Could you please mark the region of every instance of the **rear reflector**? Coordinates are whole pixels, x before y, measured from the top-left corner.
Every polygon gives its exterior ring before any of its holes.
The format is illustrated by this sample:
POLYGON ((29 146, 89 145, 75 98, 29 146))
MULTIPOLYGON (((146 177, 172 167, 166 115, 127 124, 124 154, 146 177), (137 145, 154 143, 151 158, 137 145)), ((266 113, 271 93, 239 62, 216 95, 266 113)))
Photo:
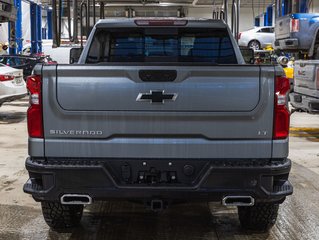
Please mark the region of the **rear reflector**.
POLYGON ((1 82, 5 81, 9 81, 14 80, 14 76, 10 75, 0 75, 0 80, 1 82))
POLYGON ((274 113, 274 131, 273 138, 276 139, 284 139, 288 137, 289 133, 290 112, 289 111, 287 105, 287 95, 290 89, 290 83, 288 78, 284 77, 276 77, 275 84, 275 92, 274 113))
POLYGON ((42 93, 41 76, 37 75, 33 75, 28 77, 27 78, 27 87, 29 91, 30 95, 30 106, 28 109, 27 113, 28 131, 30 137, 37 138, 43 138, 43 129, 42 108, 42 93))
POLYGON ((299 19, 291 19, 290 22, 290 32, 299 32, 300 28, 300 23, 299 19))
POLYGON ((183 26, 187 25, 188 21, 186 20, 135 20, 135 24, 139 26, 183 26))

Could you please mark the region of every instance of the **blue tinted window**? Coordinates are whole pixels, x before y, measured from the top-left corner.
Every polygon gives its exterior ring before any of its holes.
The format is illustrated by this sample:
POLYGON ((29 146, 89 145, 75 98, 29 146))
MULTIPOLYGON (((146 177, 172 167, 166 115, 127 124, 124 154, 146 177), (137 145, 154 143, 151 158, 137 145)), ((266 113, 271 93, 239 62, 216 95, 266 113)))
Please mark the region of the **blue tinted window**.
POLYGON ((88 62, 94 63, 95 62, 162 62, 204 62, 220 64, 235 64, 237 61, 231 41, 226 30, 210 30, 209 32, 201 30, 190 31, 193 29, 188 29, 188 31, 181 31, 174 35, 156 34, 149 35, 142 33, 122 33, 98 32, 92 45, 90 51, 88 58, 88 62))

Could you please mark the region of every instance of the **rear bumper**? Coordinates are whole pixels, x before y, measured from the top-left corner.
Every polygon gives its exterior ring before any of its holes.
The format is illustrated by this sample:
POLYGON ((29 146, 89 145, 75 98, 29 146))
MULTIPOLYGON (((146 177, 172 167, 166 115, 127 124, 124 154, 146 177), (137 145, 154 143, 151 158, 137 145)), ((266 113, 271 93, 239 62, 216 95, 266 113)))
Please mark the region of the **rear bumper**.
POLYGON ((292 93, 290 93, 290 101, 293 107, 304 110, 310 112, 319 112, 319 99, 314 97, 308 96, 294 92, 292 93))
POLYGON ((108 200, 112 199, 139 200, 160 199, 170 201, 178 200, 189 201, 197 200, 214 201, 219 201, 227 195, 246 196, 252 196, 258 202, 282 202, 286 196, 292 194, 293 189, 288 180, 291 164, 290 159, 282 159, 275 161, 265 159, 257 160, 238 159, 220 160, 195 159, 191 160, 167 160, 115 159, 50 159, 48 160, 27 158, 26 167, 29 172, 30 178, 24 186, 24 191, 32 195, 36 201, 60 201, 62 194, 88 194, 93 200, 108 200), (157 183, 146 183, 139 180, 141 175, 148 179, 150 172, 160 172, 157 183), (175 181, 169 179, 173 175, 177 177, 175 181), (189 168, 184 169, 186 165, 193 167, 191 172, 189 168))
POLYGON ((25 97, 27 95, 26 91, 25 93, 11 94, 13 95, 0 96, 0 107, 4 102, 8 102, 12 101, 25 97))
POLYGON ((276 40, 274 45, 275 49, 285 50, 286 49, 295 50, 299 50, 299 40, 297 39, 291 38, 287 38, 289 39, 284 39, 276 40))

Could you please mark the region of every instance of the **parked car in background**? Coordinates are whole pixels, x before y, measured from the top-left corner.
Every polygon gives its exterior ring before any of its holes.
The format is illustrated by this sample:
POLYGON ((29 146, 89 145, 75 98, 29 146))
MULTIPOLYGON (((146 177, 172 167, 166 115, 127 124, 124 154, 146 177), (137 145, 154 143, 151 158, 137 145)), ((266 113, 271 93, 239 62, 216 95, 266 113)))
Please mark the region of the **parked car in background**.
POLYGON ((7 66, 3 64, 0 64, 0 106, 5 102, 7 102, 15 100, 24 97, 27 93, 26 84, 23 78, 23 71, 20 69, 15 69, 7 66))
POLYGON ((270 45, 273 46, 273 44, 275 40, 274 27, 256 27, 256 28, 248 30, 249 31, 240 32, 238 36, 238 43, 240 47, 247 47, 252 48, 255 50, 259 50, 266 47, 270 45))
POLYGON ((23 71, 23 76, 26 77, 30 75, 31 75, 33 69, 36 64, 41 63, 51 64, 56 62, 52 60, 50 56, 46 55, 33 55, 29 56, 15 55, 3 55, 1 56, 0 57, 0 63, 18 69, 22 69, 23 71))

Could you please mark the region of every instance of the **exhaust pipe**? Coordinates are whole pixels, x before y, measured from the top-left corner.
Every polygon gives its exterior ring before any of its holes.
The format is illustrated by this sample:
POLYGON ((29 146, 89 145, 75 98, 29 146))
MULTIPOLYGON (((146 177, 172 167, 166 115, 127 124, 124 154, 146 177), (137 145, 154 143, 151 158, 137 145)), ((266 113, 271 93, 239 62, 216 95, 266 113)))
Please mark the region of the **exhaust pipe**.
POLYGON ((225 206, 253 206, 255 202, 254 198, 250 196, 227 196, 222 199, 222 205, 225 206))
POLYGON ((89 195, 75 194, 64 194, 61 198, 61 202, 62 204, 73 205, 77 205, 90 204, 92 203, 92 199, 89 195))

